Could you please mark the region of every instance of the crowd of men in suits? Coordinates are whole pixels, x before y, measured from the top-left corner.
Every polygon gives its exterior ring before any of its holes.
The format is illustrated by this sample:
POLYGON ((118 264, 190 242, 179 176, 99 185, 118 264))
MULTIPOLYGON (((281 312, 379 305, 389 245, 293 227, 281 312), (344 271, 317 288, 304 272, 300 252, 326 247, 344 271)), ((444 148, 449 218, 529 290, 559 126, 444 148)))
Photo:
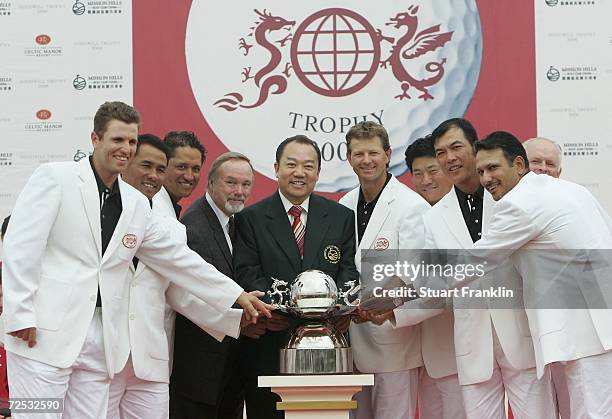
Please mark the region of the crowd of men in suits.
MULTIPOLYGON (((299 320, 275 311, 266 294, 275 278, 289 281, 307 269, 319 269, 334 278, 339 288, 360 281, 364 290, 373 280, 362 274, 362 254, 390 249, 500 249, 499 257, 491 259, 487 280, 504 284, 547 282, 549 275, 534 259, 534 249, 612 249, 612 220, 584 187, 557 179, 562 171, 559 146, 547 139, 531 139, 523 144, 508 132, 494 132, 480 142, 472 123, 458 117, 443 122, 428 136, 414 141, 404 153, 416 193, 387 171, 391 157, 390 139, 383 125, 367 121, 356 124, 346 132, 347 158, 360 183, 336 202, 313 193, 321 167, 321 152, 315 142, 300 134, 279 143, 274 164, 279 190, 245 209, 253 188, 254 172, 248 157, 235 151, 222 154, 209 165, 206 193, 183 212, 179 201, 190 196, 198 185, 207 152, 196 136, 188 131, 169 132, 163 140, 152 134, 137 135, 141 118, 133 108, 120 102, 106 102, 96 113, 92 135, 93 155, 79 162, 45 164, 35 171, 17 200, 4 243, 4 342, 7 352, 11 398, 62 398, 64 413, 16 413, 15 418, 241 418, 245 405, 248 418, 284 418, 276 408, 279 396, 257 385, 257 376, 279 374, 279 350, 299 320)), ((504 418, 506 397, 517 418, 563 418, 603 418, 612 416, 612 311, 605 309, 472 308, 456 297, 447 309, 430 307, 419 300, 381 301, 378 309, 364 309, 334 322, 336 328, 350 336, 356 372, 375 374, 374 385, 358 392, 355 419, 414 418, 418 407, 420 418, 504 418)))

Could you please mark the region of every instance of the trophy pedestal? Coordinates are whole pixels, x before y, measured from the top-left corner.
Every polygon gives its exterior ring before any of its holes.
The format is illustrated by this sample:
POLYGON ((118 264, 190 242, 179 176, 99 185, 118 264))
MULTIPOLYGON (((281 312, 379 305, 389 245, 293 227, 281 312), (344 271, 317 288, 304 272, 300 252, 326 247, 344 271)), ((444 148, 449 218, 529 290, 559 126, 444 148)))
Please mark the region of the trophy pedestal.
POLYGON ((269 387, 282 398, 282 402, 277 402, 277 410, 285 410, 285 419, 348 419, 350 410, 357 408, 357 402, 352 400, 353 395, 362 390, 362 386, 370 386, 374 384, 374 376, 370 374, 362 374, 358 375, 302 375, 280 376, 259 376, 258 381, 259 387, 269 387))

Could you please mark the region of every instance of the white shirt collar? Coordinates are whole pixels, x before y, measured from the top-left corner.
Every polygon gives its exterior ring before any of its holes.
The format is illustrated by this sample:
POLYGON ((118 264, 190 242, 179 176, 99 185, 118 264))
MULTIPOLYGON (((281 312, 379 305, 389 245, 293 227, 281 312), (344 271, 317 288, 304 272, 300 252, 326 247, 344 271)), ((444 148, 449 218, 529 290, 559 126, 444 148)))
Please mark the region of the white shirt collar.
POLYGON ((227 234, 227 227, 229 220, 230 217, 228 216, 220 209, 218 207, 208 193, 206 191, 205 198, 212 208, 220 223, 225 233, 226 232, 227 234))
MULTIPOLYGON (((294 204, 290 202, 290 200, 284 196, 280 190, 279 188, 278 192, 286 213, 294 206, 294 204)), ((307 215, 308 212, 309 206, 310 195, 299 205, 307 215)))

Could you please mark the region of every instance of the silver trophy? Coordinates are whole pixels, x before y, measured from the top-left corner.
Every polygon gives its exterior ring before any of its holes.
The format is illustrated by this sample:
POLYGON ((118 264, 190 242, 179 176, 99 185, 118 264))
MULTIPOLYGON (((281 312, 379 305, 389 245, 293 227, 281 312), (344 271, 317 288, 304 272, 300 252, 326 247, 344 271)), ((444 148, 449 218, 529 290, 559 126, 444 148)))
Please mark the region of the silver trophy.
POLYGON ((290 313, 307 320, 293 330, 288 341, 280 351, 280 374, 334 374, 353 373, 353 362, 351 349, 344 335, 333 326, 330 320, 336 317, 348 315, 359 306, 360 286, 354 280, 344 284, 344 291, 338 291, 336 284, 330 276, 319 270, 308 270, 298 275, 291 283, 273 278, 272 290, 267 293, 280 310, 290 313))

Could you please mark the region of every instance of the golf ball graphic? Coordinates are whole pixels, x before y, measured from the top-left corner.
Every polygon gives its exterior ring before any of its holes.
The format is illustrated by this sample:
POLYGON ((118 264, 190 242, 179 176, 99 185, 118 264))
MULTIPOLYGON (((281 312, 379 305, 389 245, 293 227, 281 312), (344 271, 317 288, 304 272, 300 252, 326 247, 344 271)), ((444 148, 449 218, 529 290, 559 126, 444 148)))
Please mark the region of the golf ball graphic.
POLYGON ((220 141, 230 150, 242 152, 250 158, 256 170, 272 179, 275 149, 283 139, 296 135, 305 135, 318 143, 322 153, 322 164, 317 190, 329 192, 342 191, 355 187, 358 181, 346 159, 345 134, 357 122, 368 120, 382 123, 388 131, 393 152, 390 167, 392 174, 401 175, 406 169, 403 159, 404 150, 415 139, 430 132, 446 118, 463 116, 473 96, 478 80, 482 56, 482 35, 476 0, 415 1, 412 5, 402 1, 376 2, 356 0, 341 8, 329 1, 317 0, 299 3, 276 0, 263 0, 256 3, 212 5, 208 2, 193 2, 188 19, 185 44, 186 59, 190 83, 202 115, 220 141))

